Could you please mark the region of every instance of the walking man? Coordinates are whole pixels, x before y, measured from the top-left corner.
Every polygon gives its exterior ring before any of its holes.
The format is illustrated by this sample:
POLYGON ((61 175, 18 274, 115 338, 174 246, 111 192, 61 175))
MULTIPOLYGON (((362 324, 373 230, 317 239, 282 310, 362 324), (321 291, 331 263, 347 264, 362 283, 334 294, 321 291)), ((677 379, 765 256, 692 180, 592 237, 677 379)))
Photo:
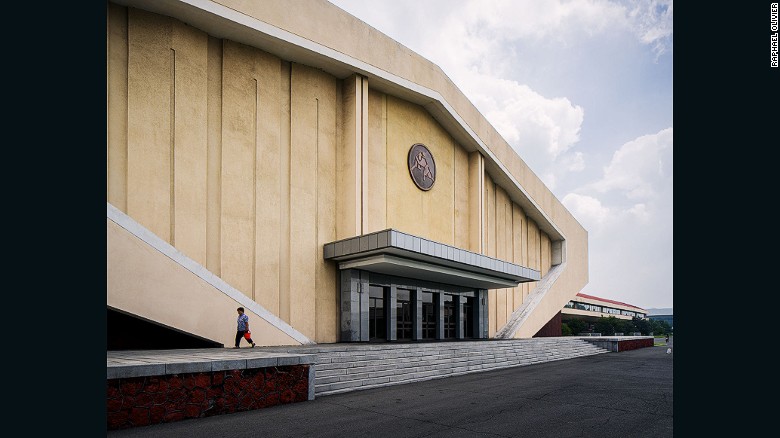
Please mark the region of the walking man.
POLYGON ((251 345, 251 347, 255 347, 255 342, 251 338, 249 323, 249 318, 244 312, 244 307, 240 307, 236 309, 238 313, 237 326, 237 330, 235 338, 235 344, 234 349, 238 349, 241 339, 245 337, 251 345))

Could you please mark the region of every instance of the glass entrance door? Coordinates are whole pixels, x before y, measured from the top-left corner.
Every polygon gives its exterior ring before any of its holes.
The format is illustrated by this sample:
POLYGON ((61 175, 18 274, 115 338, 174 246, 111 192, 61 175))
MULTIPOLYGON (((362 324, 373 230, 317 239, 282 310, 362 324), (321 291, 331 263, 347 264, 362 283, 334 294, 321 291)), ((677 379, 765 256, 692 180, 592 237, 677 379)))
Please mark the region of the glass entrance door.
POLYGON ((447 339, 455 338, 455 305, 452 295, 445 294, 444 297, 444 338, 447 339))
POLYGON ((422 339, 434 339, 436 335, 436 320, 433 299, 433 294, 430 292, 422 292, 422 339))
POLYGON ((398 289, 397 293, 396 312, 397 325, 396 340, 412 340, 412 332, 413 322, 412 318, 411 295, 410 291, 406 290, 398 289))
POLYGON ((385 300, 385 291, 383 287, 377 286, 369 286, 369 341, 383 341, 387 339, 386 327, 385 300))
POLYGON ((474 337, 473 328, 473 309, 474 297, 466 297, 465 302, 463 305, 463 311, 462 316, 464 323, 464 338, 470 338, 474 337))

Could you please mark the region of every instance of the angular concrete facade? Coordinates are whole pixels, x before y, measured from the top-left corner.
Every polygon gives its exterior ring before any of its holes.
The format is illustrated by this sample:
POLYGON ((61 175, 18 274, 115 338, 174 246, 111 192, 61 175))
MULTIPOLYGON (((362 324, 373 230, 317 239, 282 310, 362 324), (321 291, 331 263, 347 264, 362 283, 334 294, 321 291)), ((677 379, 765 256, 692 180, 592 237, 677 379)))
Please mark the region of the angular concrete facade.
MULTIPOLYGON (((372 284, 382 288, 388 307, 384 324, 390 324, 397 297, 394 286, 410 290, 412 315, 419 319, 429 301, 439 315, 453 307, 454 337, 531 337, 586 285, 588 278, 587 232, 437 66, 324 0, 293 4, 283 1, 125 0, 107 3, 107 303, 110 308, 195 336, 231 346, 237 306, 246 307, 260 346, 368 340, 365 336, 345 336, 344 320, 367 321, 363 301, 345 315, 344 296, 367 295, 372 284), (421 248, 400 254, 355 251, 340 259, 326 255, 328 246, 383 232, 430 245, 430 255, 421 248), (435 183, 430 190, 420 190, 411 178, 408 153, 413 144, 424 144, 435 160, 435 183), (450 252, 436 255, 435 247, 450 252)), ((417 319, 410 324, 413 339, 426 339, 417 319)), ((437 326, 432 339, 447 339, 446 328, 437 326)))

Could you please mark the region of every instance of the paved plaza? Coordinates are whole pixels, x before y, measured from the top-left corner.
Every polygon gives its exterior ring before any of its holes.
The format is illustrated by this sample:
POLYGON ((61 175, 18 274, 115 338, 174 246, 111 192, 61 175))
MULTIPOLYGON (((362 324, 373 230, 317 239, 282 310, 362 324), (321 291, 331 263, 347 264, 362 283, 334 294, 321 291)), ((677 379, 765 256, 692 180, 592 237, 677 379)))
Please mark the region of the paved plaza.
POLYGON ((610 353, 415 383, 319 397, 312 401, 232 414, 108 432, 108 437, 341 437, 673 437, 673 356, 664 345, 617 353, 610 353))

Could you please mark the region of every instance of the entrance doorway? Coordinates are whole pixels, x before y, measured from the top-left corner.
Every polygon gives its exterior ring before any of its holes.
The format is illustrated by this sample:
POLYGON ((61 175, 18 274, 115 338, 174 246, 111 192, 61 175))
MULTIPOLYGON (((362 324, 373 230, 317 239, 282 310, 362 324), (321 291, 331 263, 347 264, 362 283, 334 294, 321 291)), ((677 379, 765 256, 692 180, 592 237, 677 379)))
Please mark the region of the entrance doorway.
POLYGON ((433 301, 433 293, 429 292, 422 292, 422 339, 434 339, 436 335, 436 316, 434 310, 435 309, 433 301))
POLYGON ((487 338, 485 306, 487 291, 446 284, 349 269, 342 271, 339 287, 341 291, 340 314, 342 342, 427 342, 468 338, 487 338))
POLYGON ((397 294, 396 310, 397 328, 396 336, 397 340, 412 340, 412 335, 413 320, 412 318, 411 295, 410 291, 406 290, 398 289, 397 294))
POLYGON ((467 296, 463 305, 462 319, 464 322, 464 338, 473 338, 474 336, 473 328, 474 314, 473 315, 474 307, 474 297, 469 297, 467 296))
POLYGON ((453 296, 445 293, 443 298, 444 304, 444 339, 450 339, 455 338, 455 307, 454 303, 453 296))
POLYGON ((385 288, 371 285, 369 288, 369 341, 385 341, 387 338, 387 333, 385 304, 385 288))

